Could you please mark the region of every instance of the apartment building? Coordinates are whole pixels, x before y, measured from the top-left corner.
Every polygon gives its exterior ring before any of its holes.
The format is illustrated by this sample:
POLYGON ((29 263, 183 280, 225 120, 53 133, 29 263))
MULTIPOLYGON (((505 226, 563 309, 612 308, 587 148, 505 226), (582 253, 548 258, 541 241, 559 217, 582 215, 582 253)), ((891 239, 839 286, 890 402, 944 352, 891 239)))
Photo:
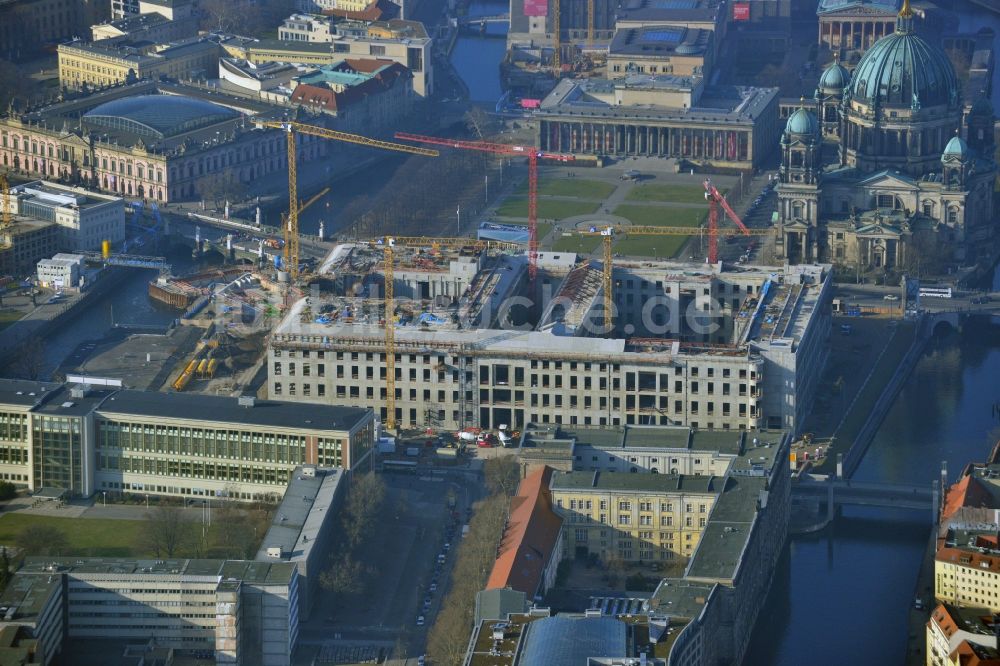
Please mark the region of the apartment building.
MULTIPOLYGON (((789 434, 783 431, 731 432, 664 426, 627 426, 620 428, 581 428, 527 426, 516 455, 529 471, 544 458, 545 465, 531 474, 556 466, 549 486, 555 512, 562 518, 563 558, 596 556, 645 563, 687 560, 682 576, 662 580, 651 597, 635 609, 625 600, 628 616, 640 624, 648 620, 650 650, 637 641, 633 657, 662 657, 670 665, 705 666, 742 663, 755 622, 766 599, 787 532, 790 505, 789 434), (665 463, 685 472, 663 473, 665 463)), ((489 644, 483 642, 481 629, 471 641, 465 664, 488 664, 489 644)), ((500 653, 521 654, 520 641, 511 640, 500 653)), ((608 612, 607 607, 587 611, 595 616, 608 612)))
POLYGON ((665 474, 635 474, 616 472, 573 472, 555 475, 550 486, 556 509, 565 519, 566 551, 579 558, 595 555, 605 562, 618 559, 628 562, 667 561, 691 557, 703 533, 716 498, 723 488, 725 480, 714 476, 702 477, 665 474))
POLYGON ((330 17, 320 15, 302 14, 293 14, 285 20, 278 30, 278 39, 286 41, 329 43, 337 30, 332 26, 330 17))
POLYGON ((371 469, 371 450, 375 435, 373 415, 369 410, 206 396, 122 390, 118 387, 0 380, 0 476, 33 489, 58 489, 68 495, 88 497, 98 492, 154 494, 188 497, 227 497, 244 500, 281 497, 296 467, 307 464, 344 469, 371 469))
POLYGON ((75 42, 58 45, 58 64, 60 85, 68 89, 98 88, 133 82, 142 79, 154 79, 167 78, 176 80, 214 77, 222 51, 217 41, 206 37, 194 37, 163 44, 147 45, 143 43, 108 40, 87 43, 75 42))
MULTIPOLYGON (((527 296, 527 259, 523 254, 399 249, 394 284, 396 298, 404 299, 396 332, 395 422, 408 426, 432 425, 444 428, 522 426, 528 423, 597 426, 637 424, 679 425, 716 430, 797 429, 805 418, 828 355, 830 271, 828 266, 781 268, 712 266, 658 262, 613 267, 615 316, 612 334, 602 330, 603 292, 600 266, 569 253, 540 253, 540 288, 550 294, 537 321, 512 322, 510 305, 527 296)), ((332 297, 326 302, 296 302, 271 337, 268 353, 268 390, 275 399, 322 403, 328 401, 374 408, 385 418, 385 337, 380 300, 365 301, 366 295, 381 293, 381 249, 348 243, 335 249, 326 267, 345 291, 360 294, 360 298, 332 297), (314 313, 323 306, 333 312, 318 322, 314 313)))
POLYGON ((413 74, 413 90, 419 97, 428 97, 433 94, 434 84, 432 54, 432 41, 421 23, 414 21, 405 21, 398 18, 385 22, 388 27, 379 32, 377 28, 374 33, 370 30, 368 36, 335 35, 331 40, 331 46, 334 57, 357 60, 392 60, 406 67, 413 74), (387 34, 385 29, 395 36, 374 36, 387 34))
POLYGON ((943 603, 936 607, 926 625, 926 666, 947 666, 964 663, 978 663, 984 666, 989 663, 988 658, 997 659, 998 637, 1000 626, 997 621, 997 616, 985 608, 965 608, 943 603), (961 658, 975 650, 989 651, 980 662, 965 661, 961 658))
POLYGON ((10 189, 10 201, 13 214, 58 225, 60 234, 59 244, 61 249, 72 252, 100 251, 103 240, 119 245, 125 239, 125 216, 123 200, 119 197, 100 194, 78 187, 72 187, 49 181, 33 181, 10 189))
POLYGON ((264 666, 290 666, 298 641, 298 574, 294 564, 231 560, 133 560, 123 559, 28 557, 3 594, 12 598, 0 627, 12 625, 26 627, 44 647, 42 664, 49 664, 68 639, 83 645, 100 640, 117 658, 126 645, 153 641, 157 647, 173 651, 173 657, 195 657, 210 652, 217 664, 255 663, 264 666))

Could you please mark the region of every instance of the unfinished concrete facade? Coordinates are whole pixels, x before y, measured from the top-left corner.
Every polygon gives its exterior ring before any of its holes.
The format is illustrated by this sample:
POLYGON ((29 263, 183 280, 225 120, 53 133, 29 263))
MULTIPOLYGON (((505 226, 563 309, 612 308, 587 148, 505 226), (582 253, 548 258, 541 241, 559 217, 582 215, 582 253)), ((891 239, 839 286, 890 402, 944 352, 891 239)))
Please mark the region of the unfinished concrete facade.
MULTIPOLYGON (((603 330, 604 292, 601 264, 566 253, 540 253, 537 285, 529 285, 526 256, 519 252, 401 248, 394 273, 394 292, 413 299, 395 304, 396 423, 443 428, 521 426, 527 423, 606 426, 637 424, 740 430, 765 427, 794 429, 801 423, 826 360, 830 326, 830 271, 826 264, 781 268, 716 266, 692 263, 618 261, 612 272, 614 322, 610 331, 603 330)), ((371 407, 385 419, 385 312, 380 296, 383 285, 382 250, 361 244, 340 245, 322 267, 333 283, 335 297, 315 294, 296 303, 271 337, 268 353, 268 391, 277 399, 371 407)))

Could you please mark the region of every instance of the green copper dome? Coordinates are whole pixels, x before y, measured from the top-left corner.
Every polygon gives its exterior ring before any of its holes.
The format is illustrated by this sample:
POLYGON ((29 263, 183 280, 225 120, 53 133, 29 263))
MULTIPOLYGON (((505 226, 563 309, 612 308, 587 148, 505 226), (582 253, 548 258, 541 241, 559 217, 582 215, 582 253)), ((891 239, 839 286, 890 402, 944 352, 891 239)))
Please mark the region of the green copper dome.
POLYGON ((965 141, 959 136, 955 136, 950 140, 945 149, 942 157, 949 156, 958 157, 964 160, 969 154, 969 147, 965 141))
POLYGON ((929 106, 954 105, 958 103, 959 85, 952 65, 942 49, 927 42, 913 31, 911 16, 903 16, 901 11, 896 32, 877 41, 863 56, 851 78, 850 93, 854 100, 872 105, 918 108, 929 106))
POLYGON ((818 133, 818 123, 814 114, 804 108, 799 107, 788 119, 785 130, 787 134, 812 135, 818 133))
POLYGON ((830 91, 839 91, 846 88, 851 77, 850 72, 837 61, 828 67, 823 73, 819 81, 819 88, 830 91))

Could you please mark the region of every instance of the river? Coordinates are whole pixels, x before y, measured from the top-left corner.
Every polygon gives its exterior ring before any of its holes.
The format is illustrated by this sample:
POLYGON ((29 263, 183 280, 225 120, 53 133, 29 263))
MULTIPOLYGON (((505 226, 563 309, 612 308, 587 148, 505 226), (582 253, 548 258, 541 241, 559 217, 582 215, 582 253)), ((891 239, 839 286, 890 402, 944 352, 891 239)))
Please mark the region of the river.
MULTIPOLYGON (((901 664, 906 650, 908 613, 912 603, 922 555, 929 536, 929 517, 886 509, 846 508, 830 529, 818 535, 794 537, 789 541, 747 659, 746 665, 790 666, 802 664, 901 664)), ((942 461, 946 461, 950 480, 954 480, 966 463, 985 459, 992 445, 987 434, 999 425, 990 408, 998 398, 996 377, 1000 376, 1000 328, 981 321, 968 325, 961 335, 955 334, 932 342, 886 416, 854 478, 861 480, 916 484, 937 479, 942 461)))
MULTIPOLYGON (((495 103, 502 94, 499 66, 506 52, 506 40, 500 35, 506 35, 507 25, 503 23, 487 23, 487 32, 489 36, 463 35, 458 38, 451 55, 451 63, 469 90, 471 100, 475 102, 495 103)), ((503 2, 477 0, 470 5, 469 17, 492 16, 507 13, 510 4, 503 2)))

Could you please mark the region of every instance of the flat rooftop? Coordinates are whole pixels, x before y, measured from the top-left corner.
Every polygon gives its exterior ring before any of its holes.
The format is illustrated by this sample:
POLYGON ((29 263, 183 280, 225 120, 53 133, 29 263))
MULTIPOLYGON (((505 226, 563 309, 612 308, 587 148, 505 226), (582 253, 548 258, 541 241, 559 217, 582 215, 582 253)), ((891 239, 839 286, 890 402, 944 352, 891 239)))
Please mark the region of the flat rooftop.
POLYGON ((577 471, 553 475, 550 487, 552 490, 573 491, 600 490, 643 493, 650 492, 677 492, 711 494, 717 493, 725 480, 720 477, 671 474, 631 473, 623 472, 577 471))
POLYGON ((750 477, 730 475, 727 479, 723 490, 714 504, 705 529, 685 572, 685 577, 710 581, 729 582, 735 578, 758 511, 757 502, 767 487, 767 479, 763 477, 750 477))
POLYGON ((124 205, 123 199, 113 195, 107 195, 75 187, 66 186, 46 181, 33 181, 12 187, 11 194, 17 196, 20 201, 27 201, 53 207, 68 207, 76 209, 89 208, 114 202, 124 205))
POLYGON ((9 405, 17 405, 29 408, 39 403, 49 395, 61 388, 63 384, 48 382, 0 378, 0 404, 9 405))
POLYGON ((684 426, 630 425, 618 427, 593 427, 528 424, 524 427, 523 446, 538 448, 552 446, 557 442, 565 442, 580 446, 589 446, 606 450, 634 448, 653 448, 715 452, 736 455, 743 451, 748 437, 762 437, 764 433, 740 431, 695 430, 684 426))
POLYGON ((126 390, 113 393, 101 406, 101 413, 178 421, 229 422, 272 428, 287 428, 314 431, 348 431, 372 416, 369 409, 318 404, 287 402, 254 399, 252 406, 241 406, 237 398, 183 393, 166 393, 126 390))
MULTIPOLYGON (((599 361, 613 358, 636 363, 661 363, 679 355, 747 356, 753 343, 765 348, 778 343, 792 345, 807 329, 829 277, 829 265, 781 267, 716 266, 679 262, 646 262, 615 266, 616 279, 634 275, 652 284, 677 285, 681 293, 707 287, 719 292, 756 284, 758 291, 768 284, 762 297, 747 298, 733 323, 735 331, 729 344, 711 344, 666 338, 617 338, 589 337, 589 322, 601 323, 601 271, 586 260, 576 263, 576 255, 553 254, 554 277, 563 276, 556 292, 562 298, 548 302, 536 330, 492 328, 509 296, 520 295, 525 259, 517 253, 483 259, 478 274, 456 267, 470 264, 451 260, 448 272, 443 268, 446 259, 417 252, 408 254, 395 270, 397 306, 396 342, 401 348, 427 354, 466 353, 549 354, 570 360, 599 361), (460 296, 450 295, 427 298, 407 298, 405 292, 418 290, 420 284, 456 284, 465 289, 460 296)), ((357 278, 350 288, 357 295, 298 300, 271 336, 274 348, 313 346, 317 349, 380 350, 384 345, 384 303, 381 299, 381 248, 348 244, 338 246, 323 263, 319 272, 357 278)))
POLYGON ((0 614, 0 622, 13 622, 28 623, 37 621, 53 593, 59 593, 61 588, 61 582, 57 577, 47 576, 28 576, 15 573, 6 587, 0 593, 0 606, 4 607, 9 615, 9 620, 0 614))
POLYGON ((341 470, 315 467, 313 476, 304 472, 304 467, 298 467, 294 472, 282 500, 275 513, 271 524, 255 557, 256 561, 273 562, 278 560, 269 556, 267 552, 270 547, 281 547, 283 561, 304 561, 308 558, 325 519, 330 512, 339 486, 343 482, 344 476, 341 470))
POLYGON ((562 79, 544 99, 536 115, 544 118, 570 115, 609 119, 635 119, 673 121, 703 125, 754 125, 756 121, 778 96, 778 89, 728 85, 707 85, 697 102, 689 108, 648 103, 639 105, 617 105, 612 102, 615 87, 675 90, 690 89, 696 87, 698 77, 678 77, 667 75, 634 75, 620 79, 562 79))
POLYGON ((675 56, 704 56, 709 50, 713 35, 711 30, 666 24, 636 28, 617 29, 609 49, 611 56, 626 55, 648 58, 675 56))
POLYGON ((295 568, 293 564, 250 561, 246 560, 176 559, 167 560, 116 558, 27 557, 17 573, 21 574, 37 574, 48 575, 60 573, 88 576, 108 575, 115 576, 169 576, 213 579, 219 582, 238 581, 256 584, 287 584, 294 574, 295 568))

